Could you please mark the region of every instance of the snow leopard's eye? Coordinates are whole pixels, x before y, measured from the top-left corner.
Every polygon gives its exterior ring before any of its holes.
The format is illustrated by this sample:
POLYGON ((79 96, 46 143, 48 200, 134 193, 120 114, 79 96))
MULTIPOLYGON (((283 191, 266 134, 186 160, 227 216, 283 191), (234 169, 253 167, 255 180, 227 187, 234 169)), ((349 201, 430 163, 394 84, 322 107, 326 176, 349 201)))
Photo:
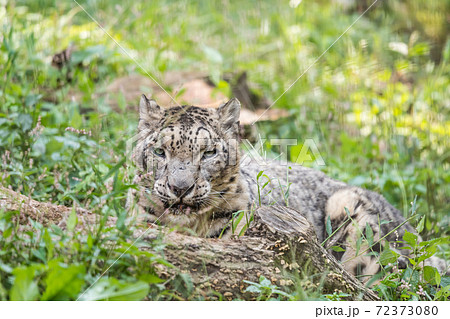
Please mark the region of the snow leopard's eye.
POLYGON ((154 154, 160 157, 165 157, 165 153, 163 149, 161 148, 154 148, 153 151, 154 154))
POLYGON ((209 150, 204 152, 202 158, 203 159, 207 159, 212 157, 216 155, 216 149, 212 149, 214 150, 209 150))

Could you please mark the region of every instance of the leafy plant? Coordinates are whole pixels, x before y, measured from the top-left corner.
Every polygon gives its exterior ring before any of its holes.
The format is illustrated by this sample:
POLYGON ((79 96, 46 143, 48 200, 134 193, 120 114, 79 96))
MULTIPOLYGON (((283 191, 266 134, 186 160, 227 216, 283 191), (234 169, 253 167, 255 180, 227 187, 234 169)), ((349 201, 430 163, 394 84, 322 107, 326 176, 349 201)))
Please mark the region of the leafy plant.
MULTIPOLYGON (((314 62, 360 14, 353 9, 344 9, 337 1, 281 4, 273 1, 259 2, 256 9, 254 2, 229 2, 225 9, 220 2, 128 1, 89 1, 81 3, 125 50, 127 55, 81 10, 72 2, 18 0, 13 3, 0 2, 0 183, 33 199, 88 209, 99 217, 89 233, 78 233, 76 215, 72 213, 66 229, 32 222, 31 229, 23 229, 18 223, 19 212, 0 212, 0 299, 53 300, 73 300, 100 278, 83 297, 91 300, 110 299, 195 299, 188 277, 158 278, 154 267, 158 264, 167 265, 158 242, 135 244, 147 246, 145 251, 130 245, 132 230, 127 228, 125 197, 132 184, 133 171, 127 164, 125 155, 126 141, 136 130, 137 114, 123 96, 119 96, 116 109, 104 95, 104 90, 113 79, 130 74, 151 74, 157 81, 168 71, 205 70, 221 93, 230 93, 231 87, 221 79, 225 73, 246 70, 259 95, 276 102, 271 108, 289 109, 290 117, 256 124, 259 134, 267 141, 271 138, 298 138, 298 145, 289 148, 288 158, 296 161, 305 138, 314 139, 327 165, 316 167, 334 178, 379 192, 408 215, 409 199, 416 196, 425 217, 418 223, 424 242, 417 243, 410 234, 404 239, 415 254, 407 269, 395 271, 381 280, 378 288, 383 299, 447 299, 449 294, 448 277, 437 277, 435 270, 422 264, 430 255, 450 259, 448 239, 435 240, 449 235, 449 212, 448 102, 450 42, 445 37, 445 14, 448 2, 401 1, 372 9, 319 60, 314 62), (58 69, 51 64, 52 56, 70 46, 77 47, 66 65, 58 69), (116 226, 106 225, 108 215, 117 218, 116 226), (306 69, 305 74, 288 90, 292 83, 306 69), (183 12, 183 19, 176 18, 178 12, 183 12)), ((279 289, 265 281, 254 291, 263 298, 291 298, 275 292, 279 289)), ((274 195, 262 171, 258 176, 259 205, 262 197, 274 195)), ((380 257, 387 271, 395 266, 396 252, 386 248, 380 257)), ((290 181, 278 182, 283 198, 272 198, 288 203, 290 181)), ((270 157, 278 157, 278 149, 266 142, 264 152, 270 157)), ((318 299, 319 288, 313 287, 306 293, 318 299)), ((337 230, 327 224, 328 241, 337 230)), ((338 295, 321 296, 333 300, 345 297, 338 295)), ((305 165, 315 166, 314 162, 305 161, 305 165)))
POLYGON ((277 286, 272 284, 271 281, 263 276, 260 276, 259 283, 249 282, 251 281, 244 280, 245 283, 249 284, 245 291, 248 292, 258 294, 257 300, 276 300, 285 299, 289 300, 293 298, 291 295, 279 289, 277 286))
MULTIPOLYGON (((403 237, 402 249, 406 249, 412 252, 405 269, 399 269, 399 254, 386 246, 380 257, 380 264, 385 267, 387 274, 374 288, 386 300, 446 300, 450 295, 450 278, 445 275, 442 279, 438 270, 434 267, 426 265, 426 261, 436 254, 439 244, 448 244, 450 237, 445 237, 432 240, 419 242, 417 235, 406 231, 403 237)), ((420 232, 423 228, 424 217, 418 225, 417 230, 420 232)))

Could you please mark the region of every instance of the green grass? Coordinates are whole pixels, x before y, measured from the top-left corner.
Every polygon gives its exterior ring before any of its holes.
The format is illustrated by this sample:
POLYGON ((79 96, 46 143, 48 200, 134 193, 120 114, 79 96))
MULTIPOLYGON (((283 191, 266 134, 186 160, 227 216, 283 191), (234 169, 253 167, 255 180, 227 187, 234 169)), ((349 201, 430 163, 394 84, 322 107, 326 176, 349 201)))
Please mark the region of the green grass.
MULTIPOLYGON (((0 179, 2 184, 37 200, 87 208, 103 216, 116 216, 118 221, 115 229, 105 229, 100 221, 91 235, 35 224, 35 232, 21 233, 11 214, 0 213, 0 299, 76 299, 129 246, 130 234, 124 227, 126 194, 131 185, 132 170, 125 163, 126 140, 134 134, 137 124, 137 113, 113 111, 103 98, 92 98, 115 78, 128 74, 147 72, 159 80, 167 70, 203 70, 218 84, 224 72, 246 70, 258 91, 274 101, 331 45, 360 14, 355 8, 344 9, 332 1, 302 1, 296 8, 274 1, 215 1, 78 1, 143 68, 138 67, 73 1, 0 1, 0 179), (51 56, 73 43, 78 49, 72 70, 58 70, 51 66, 51 56), (70 97, 73 90, 81 94, 81 102, 74 102, 70 97), (63 278, 74 283, 63 288, 55 278, 63 278), (92 134, 80 134, 67 130, 69 126, 92 134), (113 247, 106 245, 109 239, 118 243, 113 247)), ((426 240, 449 235, 450 184, 450 91, 450 43, 446 36, 445 14, 450 6, 450 1, 398 1, 394 4, 381 3, 363 17, 272 107, 289 109, 290 118, 259 124, 258 131, 265 138, 297 138, 300 145, 289 148, 289 159, 296 160, 306 138, 313 138, 327 166, 319 168, 334 178, 381 193, 407 216, 416 195, 417 214, 426 216, 421 234, 426 240)), ((153 267, 164 260, 158 242, 147 249, 149 255, 132 248, 112 267, 88 297, 92 299, 166 299, 191 298, 192 288, 187 277, 181 276, 169 282, 156 277, 153 267)), ((449 260, 448 244, 441 244, 435 253, 449 260)), ((267 153, 274 155, 280 150, 266 142, 267 153)), ((310 296, 333 299, 340 296, 321 296, 310 292, 310 296)), ((262 280, 261 295, 268 296, 262 280)), ((398 298, 386 292, 384 299, 398 298)))

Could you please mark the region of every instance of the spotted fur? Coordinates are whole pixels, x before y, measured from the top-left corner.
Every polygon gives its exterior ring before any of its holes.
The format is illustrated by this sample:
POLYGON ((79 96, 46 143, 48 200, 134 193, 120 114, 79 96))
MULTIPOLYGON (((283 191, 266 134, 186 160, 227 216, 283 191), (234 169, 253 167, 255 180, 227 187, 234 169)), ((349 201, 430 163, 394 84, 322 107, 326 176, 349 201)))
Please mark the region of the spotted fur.
MULTIPOLYGON (((152 221, 188 228, 201 236, 217 237, 228 224, 233 213, 240 211, 249 211, 252 204, 260 201, 266 205, 275 204, 286 205, 286 194, 289 190, 288 205, 305 214, 314 227, 319 241, 323 242, 327 237, 325 223, 329 218, 333 231, 343 225, 326 243, 326 247, 341 246, 344 252, 330 250, 349 272, 364 276, 373 275, 380 269, 375 257, 367 252, 380 252, 381 246, 377 241, 399 225, 404 224, 387 237, 387 241, 394 242, 402 237, 405 231, 414 232, 412 226, 406 222, 401 213, 377 193, 351 186, 331 178, 319 171, 290 163, 270 162, 266 165, 247 159, 241 161, 239 147, 239 120, 240 102, 234 98, 217 109, 186 106, 164 109, 142 95, 140 103, 140 118, 138 128, 138 142, 133 155, 138 171, 135 181, 140 187, 138 192, 131 193, 127 205, 133 208, 133 198, 137 198, 134 212, 152 221), (359 248, 360 255, 356 256, 358 239, 367 237, 368 227, 373 235, 373 246, 369 247, 366 240, 359 248), (257 174, 262 171, 263 175, 257 181, 257 174)), ((429 262, 443 273, 446 269, 445 262, 433 257, 429 262)))
POLYGON ((137 146, 133 155, 139 172, 135 180, 141 187, 136 211, 151 220, 188 228, 201 236, 217 236, 230 220, 233 213, 243 209, 249 209, 248 192, 240 178, 238 140, 239 125, 236 121, 239 115, 239 102, 233 99, 217 110, 188 106, 175 107, 165 110, 143 96, 140 103, 140 116, 137 146))

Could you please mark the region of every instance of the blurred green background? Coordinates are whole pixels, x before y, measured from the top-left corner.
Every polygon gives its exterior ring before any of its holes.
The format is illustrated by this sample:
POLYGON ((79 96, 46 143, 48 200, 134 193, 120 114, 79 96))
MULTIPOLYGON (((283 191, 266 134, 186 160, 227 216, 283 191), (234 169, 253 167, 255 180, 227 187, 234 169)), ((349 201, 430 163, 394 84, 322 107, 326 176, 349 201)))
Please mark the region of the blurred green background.
MULTIPOLYGON (((272 108, 288 110, 290 117, 258 123, 258 132, 263 139, 277 138, 314 139, 326 164, 320 168, 332 177, 379 192, 406 215, 410 214, 411 204, 417 196, 417 213, 427 216, 423 237, 432 238, 449 234, 450 184, 450 51, 449 30, 450 0, 379 1, 277 101, 281 94, 371 5, 372 1, 335 0, 331 1, 292 0, 286 1, 78 1, 81 6, 128 52, 132 59, 73 1, 10 1, 0 0, 0 183, 38 200, 67 205, 76 204, 89 209, 118 217, 118 229, 125 218, 124 203, 132 174, 125 162, 126 139, 134 135, 137 125, 137 113, 128 107, 123 99, 117 98, 118 107, 112 107, 101 93, 115 79, 132 74, 150 75, 159 81, 170 71, 204 72, 219 92, 230 95, 230 85, 223 80, 224 74, 246 71, 254 92, 276 102, 272 108), (76 48, 68 65, 61 68, 52 66, 52 56, 71 46, 76 48), (67 127, 91 131, 91 135, 67 131, 67 127)), ((40 259, 34 255, 20 257, 11 252, 18 264, 40 259)), ((290 148, 289 159, 296 160, 302 144, 290 148)), ((273 155, 280 151, 277 147, 266 144, 266 152, 273 155)), ((9 225, 6 219, 2 224, 3 230, 9 225)), ((448 249, 439 255, 449 257, 448 249)), ((177 93, 166 87, 171 94, 177 93)))

